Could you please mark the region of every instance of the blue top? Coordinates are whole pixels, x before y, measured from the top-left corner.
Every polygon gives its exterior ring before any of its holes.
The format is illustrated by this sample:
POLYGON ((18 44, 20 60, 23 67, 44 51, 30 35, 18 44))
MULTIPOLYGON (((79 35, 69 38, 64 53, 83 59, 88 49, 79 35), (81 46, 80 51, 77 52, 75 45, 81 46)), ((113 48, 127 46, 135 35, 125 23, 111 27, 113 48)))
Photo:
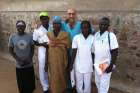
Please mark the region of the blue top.
MULTIPOLYGON (((70 34, 71 42, 73 40, 74 36, 80 33, 81 33, 81 21, 77 21, 74 27, 74 28, 71 29, 68 23, 67 23, 63 21, 61 22, 62 24, 62 30, 68 32, 70 34)), ((94 32, 94 28, 92 24, 91 26, 92 34, 94 32)))
POLYGON ((79 21, 77 21, 74 27, 74 28, 71 29, 68 23, 62 22, 62 29, 70 34, 71 42, 73 40, 74 36, 80 33, 81 31, 81 22, 79 21))

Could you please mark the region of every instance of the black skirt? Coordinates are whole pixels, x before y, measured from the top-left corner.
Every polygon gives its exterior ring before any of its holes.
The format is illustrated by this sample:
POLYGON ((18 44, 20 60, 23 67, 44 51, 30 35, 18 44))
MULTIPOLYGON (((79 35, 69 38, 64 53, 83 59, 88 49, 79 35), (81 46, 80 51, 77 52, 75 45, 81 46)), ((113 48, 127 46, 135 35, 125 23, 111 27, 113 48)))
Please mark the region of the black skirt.
POLYGON ((34 91, 35 87, 35 79, 34 68, 33 67, 30 67, 26 68, 16 68, 16 73, 17 81, 19 92, 20 93, 32 93, 34 91))

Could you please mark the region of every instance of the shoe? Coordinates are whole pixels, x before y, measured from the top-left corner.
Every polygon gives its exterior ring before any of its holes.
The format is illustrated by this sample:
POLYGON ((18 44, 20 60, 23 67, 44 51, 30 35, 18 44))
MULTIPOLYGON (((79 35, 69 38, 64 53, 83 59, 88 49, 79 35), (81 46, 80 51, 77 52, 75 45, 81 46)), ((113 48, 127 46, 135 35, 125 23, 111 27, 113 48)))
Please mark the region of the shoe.
POLYGON ((66 93, 73 93, 73 90, 71 89, 66 89, 66 93))
POLYGON ((49 93, 49 90, 45 91, 43 92, 45 93, 49 93))

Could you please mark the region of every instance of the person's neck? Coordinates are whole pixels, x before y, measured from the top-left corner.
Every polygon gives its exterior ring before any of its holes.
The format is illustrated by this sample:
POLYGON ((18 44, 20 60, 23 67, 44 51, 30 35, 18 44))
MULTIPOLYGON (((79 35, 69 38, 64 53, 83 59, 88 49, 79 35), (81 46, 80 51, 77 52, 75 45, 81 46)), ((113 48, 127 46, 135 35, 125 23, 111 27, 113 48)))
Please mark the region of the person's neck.
POLYGON ((56 29, 58 30, 54 30, 54 34, 56 38, 57 37, 60 31, 60 29, 56 29))
POLYGON ((101 35, 106 31, 100 31, 100 35, 101 35))
POLYGON ((25 33, 24 31, 22 34, 18 33, 19 36, 23 36, 25 33))
POLYGON ((87 38, 89 35, 89 33, 86 34, 82 33, 85 39, 87 39, 87 38))
POLYGON ((71 22, 71 24, 69 21, 69 25, 71 29, 73 29, 75 25, 75 22, 71 22))
POLYGON ((48 24, 46 25, 42 25, 44 28, 48 30, 49 25, 48 24))

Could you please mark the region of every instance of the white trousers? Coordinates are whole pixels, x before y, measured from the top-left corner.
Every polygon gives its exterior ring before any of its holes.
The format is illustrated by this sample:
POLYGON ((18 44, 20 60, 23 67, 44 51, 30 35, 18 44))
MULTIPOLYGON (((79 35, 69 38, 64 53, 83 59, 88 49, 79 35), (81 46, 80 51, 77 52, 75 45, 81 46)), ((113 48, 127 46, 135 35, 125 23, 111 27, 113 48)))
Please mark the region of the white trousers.
POLYGON ((111 74, 113 73, 105 73, 101 75, 98 74, 96 70, 95 71, 95 81, 98 91, 98 93, 108 93, 110 82, 111 74))
POLYGON ((43 47, 39 47, 38 52, 39 68, 39 76, 40 80, 43 90, 43 91, 47 91, 49 87, 48 76, 48 74, 45 70, 45 55, 46 49, 43 47))
POLYGON ((91 82, 92 76, 92 72, 88 73, 80 73, 76 71, 75 76, 76 74, 76 87, 77 93, 91 93, 91 82))

